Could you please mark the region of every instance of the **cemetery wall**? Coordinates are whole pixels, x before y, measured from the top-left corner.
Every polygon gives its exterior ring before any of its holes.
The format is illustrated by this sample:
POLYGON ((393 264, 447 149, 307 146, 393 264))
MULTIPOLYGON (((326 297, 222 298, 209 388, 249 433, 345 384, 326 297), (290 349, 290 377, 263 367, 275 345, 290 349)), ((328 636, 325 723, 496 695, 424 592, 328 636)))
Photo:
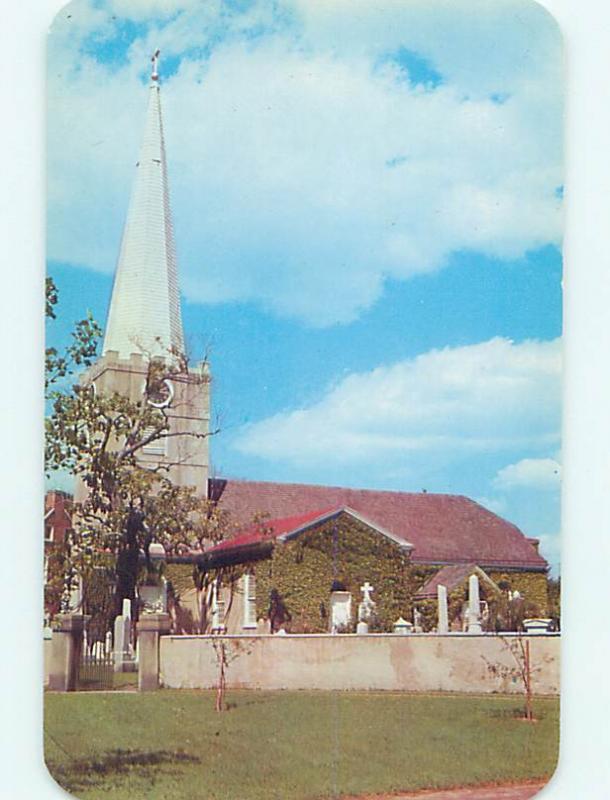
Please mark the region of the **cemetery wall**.
MULTIPOLYGON (((405 636, 385 634, 363 636, 323 634, 319 635, 231 636, 162 636, 160 642, 160 679, 163 686, 174 688, 212 688, 216 684, 218 668, 214 642, 225 641, 230 663, 227 672, 227 685, 231 688, 254 688, 271 690, 332 689, 431 691, 486 693, 520 693, 523 689, 516 671, 517 664, 508 646, 518 644, 518 637, 422 634, 405 636)), ((555 635, 523 637, 530 640, 533 687, 535 694, 559 694, 559 666, 560 638, 555 635)))

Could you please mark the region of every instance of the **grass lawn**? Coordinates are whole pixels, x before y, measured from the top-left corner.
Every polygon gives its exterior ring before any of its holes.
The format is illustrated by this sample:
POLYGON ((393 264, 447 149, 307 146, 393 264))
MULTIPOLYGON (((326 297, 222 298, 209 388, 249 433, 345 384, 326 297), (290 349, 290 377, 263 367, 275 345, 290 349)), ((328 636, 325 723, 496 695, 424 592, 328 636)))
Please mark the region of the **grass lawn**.
POLYGON ((45 754, 50 772, 65 789, 88 800, 299 800, 310 798, 334 798, 345 795, 544 778, 553 773, 558 753, 559 707, 558 699, 537 698, 534 707, 538 722, 530 725, 517 717, 522 705, 521 698, 377 693, 230 691, 228 711, 215 713, 213 692, 164 690, 157 693, 93 693, 47 694, 45 698, 45 754))

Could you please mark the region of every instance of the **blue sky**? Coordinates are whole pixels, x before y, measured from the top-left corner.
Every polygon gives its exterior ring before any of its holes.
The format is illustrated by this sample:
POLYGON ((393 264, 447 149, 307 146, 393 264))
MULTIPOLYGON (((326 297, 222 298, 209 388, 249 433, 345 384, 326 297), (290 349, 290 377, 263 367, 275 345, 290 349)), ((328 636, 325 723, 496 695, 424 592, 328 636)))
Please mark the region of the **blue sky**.
POLYGON ((553 21, 539 6, 528 2, 367 2, 304 2, 197 2, 165 0, 76 2, 61 10, 49 40, 49 270, 60 287, 61 317, 49 332, 52 343, 64 341, 70 326, 88 308, 104 321, 146 104, 146 77, 151 51, 160 46, 164 117, 187 342, 195 359, 210 348, 214 381, 213 401, 224 431, 212 444, 214 470, 221 475, 468 494, 542 539, 542 549, 554 566, 558 564, 561 292, 562 98, 561 41, 553 21))

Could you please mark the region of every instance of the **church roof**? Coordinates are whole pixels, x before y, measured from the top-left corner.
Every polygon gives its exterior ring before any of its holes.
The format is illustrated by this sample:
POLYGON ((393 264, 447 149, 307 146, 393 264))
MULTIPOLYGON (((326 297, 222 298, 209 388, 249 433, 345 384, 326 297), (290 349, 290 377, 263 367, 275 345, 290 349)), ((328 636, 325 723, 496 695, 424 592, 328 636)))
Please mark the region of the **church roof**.
POLYGON ((167 356, 169 351, 184 352, 184 340, 181 317, 176 256, 170 207, 166 157, 159 85, 155 65, 150 86, 147 117, 117 264, 103 347, 103 352, 116 351, 121 358, 128 358, 132 352, 155 356, 167 356))
POLYGON ((298 515, 277 519, 266 519, 260 523, 255 523, 233 537, 225 540, 209 549, 208 553, 224 552, 250 546, 275 539, 285 541, 293 538, 317 525, 321 524, 346 514, 373 528, 383 535, 408 549, 412 548, 411 544, 383 529, 354 510, 344 506, 322 510, 318 510, 298 515))
POLYGON ((415 599, 436 599, 438 586, 443 584, 449 593, 469 578, 470 575, 475 574, 486 583, 499 592, 499 589, 486 573, 474 564, 445 566, 422 586, 415 595, 415 599))
POLYGON ((213 546, 206 552, 222 552, 239 548, 278 538, 284 534, 311 524, 317 520, 326 517, 327 510, 317 510, 311 512, 273 520, 266 519, 260 523, 256 523, 247 527, 236 535, 213 546))
POLYGON ((548 566, 546 561, 516 526, 464 496, 427 493, 412 493, 271 482, 212 479, 210 483, 210 498, 219 501, 220 507, 230 513, 234 521, 247 527, 256 515, 267 514, 272 521, 316 513, 318 509, 348 507, 405 543, 413 545, 412 562, 426 564, 477 564, 482 567, 546 570, 548 566))

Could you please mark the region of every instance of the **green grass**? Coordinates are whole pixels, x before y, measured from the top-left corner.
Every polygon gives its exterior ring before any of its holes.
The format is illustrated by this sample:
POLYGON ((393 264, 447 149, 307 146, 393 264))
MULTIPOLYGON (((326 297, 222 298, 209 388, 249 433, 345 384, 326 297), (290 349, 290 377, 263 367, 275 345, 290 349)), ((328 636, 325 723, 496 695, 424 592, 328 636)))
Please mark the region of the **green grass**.
POLYGON ((45 701, 45 751, 47 764, 56 781, 73 794, 91 800, 304 800, 308 798, 335 798, 344 795, 544 778, 554 771, 558 749, 559 711, 557 699, 540 698, 535 701, 536 724, 527 723, 517 717, 522 707, 521 698, 375 693, 230 691, 228 710, 217 715, 211 691, 164 691, 148 694, 104 693, 47 694, 45 701))

